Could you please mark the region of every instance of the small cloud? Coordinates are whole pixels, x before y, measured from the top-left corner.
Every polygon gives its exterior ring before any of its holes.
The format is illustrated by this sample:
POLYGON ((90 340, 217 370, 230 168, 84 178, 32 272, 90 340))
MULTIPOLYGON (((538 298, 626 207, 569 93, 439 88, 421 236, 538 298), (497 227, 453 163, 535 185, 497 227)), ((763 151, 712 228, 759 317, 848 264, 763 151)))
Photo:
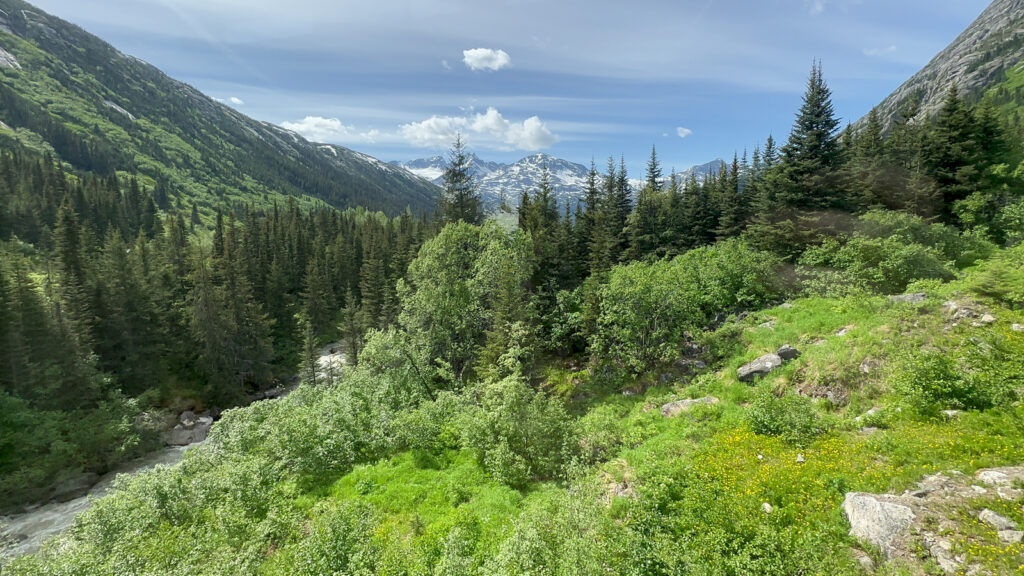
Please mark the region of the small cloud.
POLYGON ((818 15, 822 14, 825 10, 825 6, 826 4, 825 0, 805 0, 805 3, 810 14, 813 15, 818 15))
POLYGON ((689 136, 693 133, 690 129, 683 127, 677 127, 676 132, 679 137, 683 139, 687 138, 689 136))
POLYGON ((511 63, 511 59, 508 53, 503 50, 497 50, 482 48, 477 48, 463 51, 463 61, 468 68, 475 71, 480 71, 484 70, 493 71, 497 71, 507 66, 511 63))
POLYGON ((895 53, 898 49, 896 45, 890 45, 889 47, 883 48, 878 48, 866 49, 862 50, 863 54, 870 57, 878 57, 887 55, 895 53))
POLYGON ((327 118, 312 116, 308 116, 297 122, 282 122, 281 127, 296 132, 308 140, 315 142, 326 142, 332 140, 338 140, 350 136, 354 130, 354 127, 344 125, 338 118, 327 118))
POLYGON ((441 62, 442 67, 446 70, 451 70, 452 68, 448 61, 446 59, 442 59, 441 62))
POLYGON ((425 147, 444 147, 450 145, 458 133, 480 141, 484 146, 501 149, 534 151, 548 148, 557 142, 558 138, 539 117, 533 116, 521 122, 513 122, 505 118, 497 109, 491 107, 484 113, 471 114, 464 116, 435 116, 423 121, 406 124, 399 127, 400 136, 413 145, 425 147))
POLYGON ((665 134, 664 132, 662 136, 664 137, 668 137, 670 135, 666 132, 665 134))
POLYGON ((239 98, 233 96, 229 98, 229 102, 234 105, 239 106, 241 106, 245 104, 245 102, 239 98))

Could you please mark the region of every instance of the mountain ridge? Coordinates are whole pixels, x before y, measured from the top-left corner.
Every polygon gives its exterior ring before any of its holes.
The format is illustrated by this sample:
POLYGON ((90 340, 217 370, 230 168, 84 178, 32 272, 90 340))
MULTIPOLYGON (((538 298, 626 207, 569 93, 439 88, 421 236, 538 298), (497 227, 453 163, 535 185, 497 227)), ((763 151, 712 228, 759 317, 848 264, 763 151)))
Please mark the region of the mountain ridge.
POLYGON ((311 142, 283 128, 253 119, 170 77, 145 61, 126 54, 86 31, 19 0, 0 0, 0 118, 7 128, 2 130, 3 137, 48 150, 75 168, 105 175, 115 172, 137 174, 150 186, 164 181, 173 200, 199 202, 206 214, 222 203, 263 203, 294 197, 307 204, 321 201, 339 208, 359 206, 396 213, 407 207, 422 213, 433 209, 437 188, 363 154, 338 146, 311 142))

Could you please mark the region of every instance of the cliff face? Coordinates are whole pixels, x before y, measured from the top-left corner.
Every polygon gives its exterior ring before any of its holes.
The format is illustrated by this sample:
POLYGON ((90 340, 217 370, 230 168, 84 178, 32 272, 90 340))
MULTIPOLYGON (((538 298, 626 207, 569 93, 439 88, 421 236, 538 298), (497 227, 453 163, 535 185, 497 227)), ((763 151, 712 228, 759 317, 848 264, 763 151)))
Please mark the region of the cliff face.
POLYGON ((893 120, 907 103, 919 98, 921 105, 917 118, 926 118, 937 112, 950 85, 956 85, 962 94, 975 95, 1002 79, 1005 71, 1019 64, 1024 56, 1024 0, 995 0, 973 23, 927 65, 882 102, 877 109, 886 124, 893 120))

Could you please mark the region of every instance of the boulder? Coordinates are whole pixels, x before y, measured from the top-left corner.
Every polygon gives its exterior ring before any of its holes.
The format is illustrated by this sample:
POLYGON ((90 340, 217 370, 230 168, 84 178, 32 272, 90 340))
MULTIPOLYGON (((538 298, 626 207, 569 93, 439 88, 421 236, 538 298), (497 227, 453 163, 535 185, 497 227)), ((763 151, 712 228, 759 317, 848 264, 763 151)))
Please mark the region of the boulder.
POLYGON ((1011 325, 1011 329, 1016 332, 1024 332, 1024 325, 1015 323, 1011 325))
POLYGON ((1024 542, 1024 532, 1017 530, 1002 530, 998 532, 998 537, 1001 542, 1008 545, 1020 544, 1020 543, 1024 542))
POLYGON ((788 344, 786 344, 779 348, 776 354, 785 361, 793 360, 797 358, 801 355, 800 351, 793 347, 788 344))
POLYGON ((780 309, 791 309, 795 306, 792 303, 786 302, 779 306, 780 309))
POLYGON ((661 408, 661 413, 664 417, 669 418, 677 416, 682 413, 688 411, 698 405, 713 405, 719 402, 718 398, 711 396, 697 399, 686 399, 665 404, 661 408))
POLYGON ((197 417, 190 427, 182 423, 178 424, 168 434, 165 440, 166 444, 172 446, 183 446, 204 441, 207 437, 213 422, 212 417, 197 417))
POLYGON ((855 326, 850 325, 852 326, 847 326, 840 329, 834 334, 837 336, 842 337, 847 335, 855 326))
POLYGON ((901 538, 908 532, 915 519, 915 514, 911 508, 883 496, 865 493, 847 493, 844 501, 843 508, 851 526, 850 534, 855 537, 878 547, 889 558, 895 557, 898 551, 897 547, 901 538))
POLYGON ((57 502, 66 502, 86 496, 92 488, 100 479, 99 475, 92 473, 84 473, 66 480, 58 484, 53 488, 52 499, 57 502))
POLYGON ((778 354, 768 354, 738 368, 738 379, 742 382, 748 382, 753 381, 756 377, 765 375, 775 370, 783 365, 783 360, 778 354))
POLYGON ((999 531, 1013 531, 1018 529, 1018 525, 1013 521, 1000 515, 989 509, 984 509, 979 515, 979 520, 995 528, 999 531))
POLYGON ((927 293, 914 293, 912 294, 906 294, 889 296, 889 301, 896 303, 919 303, 924 302, 927 298, 927 293))
POLYGON ((180 424, 186 428, 190 429, 195 426, 197 420, 197 416, 194 412, 190 410, 186 410, 179 415, 179 420, 180 424))

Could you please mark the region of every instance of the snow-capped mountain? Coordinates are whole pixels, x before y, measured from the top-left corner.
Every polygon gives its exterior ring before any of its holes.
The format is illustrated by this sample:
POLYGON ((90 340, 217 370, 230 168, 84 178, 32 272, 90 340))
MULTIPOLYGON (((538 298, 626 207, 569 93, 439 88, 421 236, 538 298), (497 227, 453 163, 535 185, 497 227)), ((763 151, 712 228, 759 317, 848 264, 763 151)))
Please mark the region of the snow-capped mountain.
MULTIPOLYGON (((509 207, 517 207, 523 191, 535 192, 539 188, 545 164, 550 173, 552 190, 561 208, 568 204, 572 209, 585 194, 586 179, 589 170, 586 166, 538 152, 511 164, 484 161, 475 155, 471 155, 471 172, 476 180, 486 209, 493 210, 501 205, 502 193, 509 207)), ((395 161, 390 164, 401 167, 437 185, 443 185, 443 174, 447 159, 441 155, 404 162, 395 161)), ((679 180, 685 186, 692 173, 699 181, 711 174, 716 174, 724 164, 720 158, 711 162, 693 167, 679 173, 679 180)), ((635 193, 646 184, 642 179, 631 179, 630 183, 635 193)), ((602 180, 599 176, 598 184, 602 186, 602 180)))
MULTIPOLYGON (((539 188, 545 164, 550 172, 552 190, 560 206, 570 205, 574 207, 578 199, 583 196, 588 167, 545 154, 539 153, 524 158, 512 164, 506 164, 484 161, 475 155, 471 155, 471 172, 477 181, 483 202, 487 208, 494 209, 500 205, 503 193, 508 206, 517 207, 523 191, 535 192, 539 188)), ((392 163, 440 186, 447 158, 436 156, 407 162, 396 162, 392 163)))

